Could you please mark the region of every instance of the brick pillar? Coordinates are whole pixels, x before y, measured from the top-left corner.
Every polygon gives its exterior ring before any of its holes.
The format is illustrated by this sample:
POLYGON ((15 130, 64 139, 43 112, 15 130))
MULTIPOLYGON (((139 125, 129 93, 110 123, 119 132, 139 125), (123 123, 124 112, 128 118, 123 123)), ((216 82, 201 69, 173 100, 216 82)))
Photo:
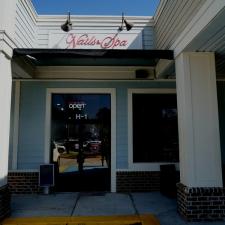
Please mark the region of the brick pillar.
POLYGON ((221 153, 217 98, 215 60, 213 53, 189 52, 179 54, 176 59, 176 72, 177 94, 179 137, 180 172, 181 184, 178 185, 178 210, 182 216, 189 220, 205 220, 220 219, 224 218, 224 209, 225 204, 222 180, 221 153))
POLYGON ((225 219, 225 188, 190 188, 180 183, 178 184, 177 185, 177 195, 178 211, 182 216, 184 218, 189 221, 201 221, 203 220, 208 221, 221 220, 225 219))

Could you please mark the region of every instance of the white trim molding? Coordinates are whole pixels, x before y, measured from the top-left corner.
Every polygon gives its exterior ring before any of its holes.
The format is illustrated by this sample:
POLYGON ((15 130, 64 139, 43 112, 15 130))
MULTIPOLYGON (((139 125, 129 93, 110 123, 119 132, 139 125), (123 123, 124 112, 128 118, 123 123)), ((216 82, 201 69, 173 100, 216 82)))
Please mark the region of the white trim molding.
MULTIPOLYGON (((172 88, 174 89, 128 89, 128 170, 131 171, 159 171, 160 169, 160 165, 167 164, 170 162, 164 163, 166 162, 148 163, 134 163, 133 160, 133 113, 133 103, 132 98, 133 94, 137 93, 140 94, 176 94, 176 89, 172 88)), ((179 167, 178 163, 176 163, 176 166, 179 167)))
POLYGON ((206 0, 204 4, 188 25, 185 28, 173 44, 170 49, 174 50, 174 56, 177 57, 194 39, 199 33, 207 27, 210 22, 214 19, 216 15, 218 15, 220 11, 224 9, 225 5, 225 1, 223 0, 206 0))
POLYGON ((38 172, 39 174, 39 169, 12 169, 7 171, 10 173, 31 173, 38 172))
POLYGON ((165 6, 168 0, 160 0, 159 4, 156 10, 154 17, 154 25, 155 27, 157 23, 159 18, 160 17, 162 12, 163 12, 165 6))
POLYGON ((20 104, 20 81, 16 81, 15 84, 15 94, 14 99, 15 97, 14 108, 14 112, 13 129, 13 146, 12 163, 12 169, 15 170, 17 169, 17 162, 18 148, 19 130, 19 122, 20 104))
POLYGON ((13 48, 17 47, 16 46, 16 44, 14 42, 5 31, 1 31, 0 29, 0 52, 3 52, 7 58, 11 59, 13 54, 13 48))
POLYGON ((110 94, 111 96, 111 192, 116 192, 116 92, 114 88, 47 88, 46 99, 46 107, 45 128, 45 147, 44 162, 49 164, 50 160, 50 154, 49 150, 51 133, 51 107, 52 95, 53 93, 62 94, 70 94, 68 93, 75 94, 110 94))

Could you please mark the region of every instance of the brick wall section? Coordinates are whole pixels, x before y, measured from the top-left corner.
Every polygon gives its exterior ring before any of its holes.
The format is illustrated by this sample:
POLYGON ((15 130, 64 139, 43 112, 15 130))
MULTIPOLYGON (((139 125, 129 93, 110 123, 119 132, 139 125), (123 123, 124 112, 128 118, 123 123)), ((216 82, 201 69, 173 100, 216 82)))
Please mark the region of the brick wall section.
POLYGON ((225 220, 225 188, 189 188, 186 186, 178 182, 177 187, 177 199, 178 211, 181 215, 183 217, 187 220, 190 221, 206 221, 225 220))
MULTIPOLYGON (((126 172, 120 171, 122 172, 117 172, 117 192, 136 192, 155 191, 159 191, 160 189, 160 172, 156 171, 138 171, 126 172)), ((39 191, 38 181, 39 177, 39 173, 37 172, 9 172, 8 177, 8 183, 10 192, 14 194, 27 194, 38 193, 39 191)))
POLYGON ((9 190, 8 185, 4 185, 6 186, 0 187, 0 221, 6 217, 10 215, 10 201, 11 197, 10 199, 10 194, 9 190))
POLYGON ((38 193, 39 191, 39 184, 38 186, 39 180, 39 173, 37 172, 9 172, 8 177, 8 183, 10 192, 16 194, 27 194, 38 193))
POLYGON ((160 172, 148 171, 144 172, 142 171, 128 172, 120 171, 121 172, 117 172, 117 192, 136 192, 155 191, 159 191, 160 187, 160 172))

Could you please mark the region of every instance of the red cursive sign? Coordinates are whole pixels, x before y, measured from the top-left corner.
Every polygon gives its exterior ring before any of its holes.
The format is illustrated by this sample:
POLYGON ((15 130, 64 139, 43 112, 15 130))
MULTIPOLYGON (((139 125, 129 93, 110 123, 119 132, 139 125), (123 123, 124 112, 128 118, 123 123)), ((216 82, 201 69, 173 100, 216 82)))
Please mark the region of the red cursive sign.
POLYGON ((112 49, 118 47, 125 47, 128 45, 128 41, 127 40, 123 40, 118 37, 118 34, 110 36, 107 36, 101 39, 97 38, 93 35, 94 36, 90 36, 87 34, 78 35, 71 33, 69 34, 68 35, 66 41, 67 47, 65 48, 69 49, 73 49, 78 48, 84 46, 97 46, 103 49, 112 49))

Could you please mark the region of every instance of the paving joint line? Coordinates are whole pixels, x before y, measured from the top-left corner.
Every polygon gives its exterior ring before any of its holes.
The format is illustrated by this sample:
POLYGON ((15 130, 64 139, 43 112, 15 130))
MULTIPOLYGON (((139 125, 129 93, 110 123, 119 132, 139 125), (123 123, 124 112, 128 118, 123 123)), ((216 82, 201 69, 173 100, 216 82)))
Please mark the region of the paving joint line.
POLYGON ((135 212, 135 216, 136 215, 140 217, 139 211, 138 211, 136 206, 134 200, 132 193, 129 192, 128 195, 130 199, 135 212))
POLYGON ((75 202, 75 203, 71 212, 70 217, 72 217, 74 213, 77 206, 79 200, 81 196, 81 194, 79 191, 75 202))

